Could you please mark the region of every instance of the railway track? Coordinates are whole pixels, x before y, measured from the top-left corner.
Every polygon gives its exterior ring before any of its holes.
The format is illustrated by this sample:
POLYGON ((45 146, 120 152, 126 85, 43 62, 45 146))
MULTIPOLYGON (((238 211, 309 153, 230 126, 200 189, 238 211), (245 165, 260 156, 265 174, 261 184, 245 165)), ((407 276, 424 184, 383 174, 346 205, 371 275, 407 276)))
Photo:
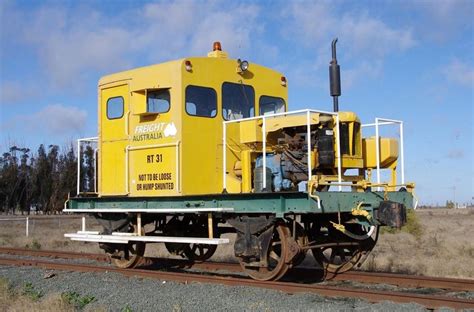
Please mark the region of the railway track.
MULTIPOLYGON (((135 276, 153 278, 178 282, 216 283, 233 286, 237 285, 272 289, 292 293, 302 292, 315 293, 325 296, 336 297, 351 297, 362 298, 372 302, 378 302, 386 300, 402 303, 414 302, 431 309, 443 307, 450 307, 456 309, 474 309, 474 300, 452 297, 438 294, 424 295, 405 292, 386 291, 316 284, 304 284, 292 282, 265 282, 234 276, 206 275, 187 272, 168 272, 145 269, 123 269, 86 264, 68 263, 62 263, 33 259, 0 258, 0 265, 31 266, 47 269, 86 272, 113 272, 128 276, 135 276)), ((474 281, 470 280, 446 279, 421 277, 420 281, 415 280, 420 277, 381 273, 376 274, 361 272, 351 272, 334 277, 335 280, 354 280, 366 283, 381 283, 380 279, 383 278, 382 282, 386 284, 401 284, 412 287, 429 287, 462 291, 472 291, 474 287, 474 281)), ((47 257, 73 259, 83 258, 99 261, 107 261, 106 257, 102 255, 51 251, 38 251, 10 248, 0 248, 0 253, 7 254, 38 257, 47 257)), ((184 268, 189 267, 208 270, 214 270, 237 271, 239 264, 209 262, 201 263, 195 263, 183 260, 157 259, 147 259, 152 262, 161 260, 168 261, 163 264, 167 266, 184 268)), ((298 274, 303 274, 306 268, 302 268, 298 274)))
MULTIPOLYGON (((474 291, 474 280, 418 276, 403 274, 384 273, 374 272, 353 271, 338 275, 326 276, 325 280, 344 281, 355 281, 365 283, 381 284, 382 283, 406 287, 422 288, 433 288, 460 291, 474 291)), ((194 268, 202 270, 216 271, 218 270, 234 272, 241 272, 241 268, 239 264, 226 262, 196 262, 178 259, 160 258, 145 258, 141 266, 152 266, 158 263, 160 267, 177 268, 194 268)), ((6 254, 66 259, 87 259, 104 262, 109 262, 109 258, 105 254, 83 253, 60 251, 47 251, 13 248, 0 248, 0 253, 6 254)), ((314 276, 317 269, 305 267, 297 267, 290 272, 296 277, 314 276)))

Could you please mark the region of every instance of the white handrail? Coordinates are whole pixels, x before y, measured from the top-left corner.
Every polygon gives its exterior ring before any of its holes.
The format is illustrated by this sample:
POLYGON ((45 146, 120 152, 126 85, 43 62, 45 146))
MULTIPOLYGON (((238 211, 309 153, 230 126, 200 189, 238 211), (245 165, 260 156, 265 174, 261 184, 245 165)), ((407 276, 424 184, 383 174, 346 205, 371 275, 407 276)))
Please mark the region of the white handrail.
MULTIPOLYGON (((266 119, 282 116, 300 114, 306 114, 307 133, 308 159, 308 184, 311 179, 311 133, 310 129, 311 123, 311 114, 314 113, 336 116, 336 125, 337 133, 336 140, 338 164, 338 179, 339 185, 342 181, 342 169, 340 147, 340 143, 339 114, 336 112, 331 112, 319 110, 304 109, 302 110, 290 111, 279 113, 243 118, 232 120, 223 121, 223 136, 222 140, 223 146, 223 189, 225 190, 227 185, 226 180, 227 139, 227 124, 234 123, 238 123, 242 122, 262 119, 262 143, 263 163, 262 165, 265 170, 266 166, 266 119)), ((266 173, 264 170, 263 175, 263 188, 266 189, 266 173)), ((340 184, 338 188, 342 192, 342 187, 340 184)))
POLYGON ((223 190, 226 190, 226 148, 226 127, 227 125, 225 121, 223 123, 223 136, 222 140, 223 152, 223 190))
MULTIPOLYGON (((401 185, 405 184, 404 159, 404 140, 403 121, 399 120, 389 119, 376 117, 374 123, 365 124, 361 125, 362 128, 367 127, 375 127, 375 138, 376 152, 375 150, 376 156, 376 163, 377 173, 376 171, 377 179, 377 184, 381 184, 380 171, 380 139, 379 128, 380 126, 398 124, 399 126, 400 150, 400 161, 401 181, 401 185)), ((382 188, 378 185, 377 189, 379 192, 382 188)))
POLYGON ((263 118, 262 132, 263 144, 263 165, 262 163, 263 171, 263 189, 266 190, 266 175, 267 177, 266 170, 266 118, 263 118))
POLYGON ((342 184, 342 166, 341 162, 342 162, 341 158, 340 145, 340 125, 339 116, 337 113, 336 118, 336 124, 337 134, 336 138, 338 154, 338 178, 339 188, 338 186, 339 191, 342 191, 342 187, 341 182, 342 184))
POLYGON ((308 154, 307 152, 308 174, 308 181, 312 180, 311 179, 312 168, 311 163, 311 143, 310 116, 311 113, 308 111, 306 112, 307 134, 306 136, 307 140, 307 148, 308 154))
MULTIPOLYGON (((80 185, 81 159, 81 155, 80 151, 81 143, 86 142, 90 143, 94 142, 98 142, 98 137, 89 137, 85 138, 81 138, 77 140, 77 194, 81 193, 80 192, 80 185)), ((95 157, 97 148, 94 151, 94 166, 96 166, 96 161, 95 157)), ((94 179, 94 191, 97 192, 96 187, 96 179, 94 179)), ((95 170, 96 172, 96 167, 95 170)))

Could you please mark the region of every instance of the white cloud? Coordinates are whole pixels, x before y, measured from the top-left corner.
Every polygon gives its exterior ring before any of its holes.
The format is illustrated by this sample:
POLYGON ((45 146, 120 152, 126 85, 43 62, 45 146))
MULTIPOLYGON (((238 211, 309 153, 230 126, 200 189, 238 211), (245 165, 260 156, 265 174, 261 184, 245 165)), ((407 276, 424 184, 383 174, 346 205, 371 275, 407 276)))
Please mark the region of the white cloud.
POLYGON ((460 85, 473 88, 474 84, 474 68, 470 65, 462 62, 457 59, 453 59, 451 63, 447 65, 442 68, 442 72, 446 77, 447 80, 460 85))
POLYGON ((340 37, 340 43, 348 48, 351 54, 358 57, 365 53, 370 58, 384 56, 395 51, 403 51, 415 45, 415 41, 411 29, 399 29, 390 26, 381 20, 371 16, 366 12, 358 13, 349 11, 342 15, 328 2, 318 2, 314 3, 300 2, 292 4, 290 16, 286 11, 283 15, 289 18, 290 26, 288 31, 292 37, 301 40, 306 44, 310 46, 314 46, 319 42, 328 42, 334 37, 340 37))
POLYGON ((81 131, 84 129, 87 116, 87 112, 76 107, 66 106, 58 104, 53 105, 49 105, 32 116, 30 117, 33 121, 37 122, 46 127, 46 130, 52 133, 64 132, 66 133, 70 132, 73 133, 81 131))
POLYGON ((53 83, 58 87, 69 86, 80 80, 91 69, 96 70, 107 71, 113 68, 124 68, 129 65, 124 56, 130 50, 132 34, 114 25, 102 25, 101 21, 102 17, 96 12, 78 12, 77 15, 65 9, 53 8, 42 8, 35 12, 24 16, 26 20, 20 33, 23 37, 24 42, 34 47, 47 74, 53 83))
POLYGON ((383 65, 381 59, 376 59, 369 62, 365 61, 360 62, 354 67, 342 71, 341 76, 341 84, 346 88, 350 88, 358 82, 356 81, 367 81, 368 79, 372 79, 376 78, 380 76, 383 70, 383 65))
MULTIPOLYGON (((283 8, 281 14, 287 21, 287 27, 283 32, 288 40, 297 42, 297 46, 301 46, 315 50, 315 58, 314 63, 318 71, 322 70, 322 67, 327 66, 330 60, 330 43, 333 38, 339 37, 338 45, 345 53, 338 53, 339 63, 346 65, 341 76, 344 81, 344 87, 348 87, 361 78, 376 78, 382 71, 385 58, 390 54, 403 52, 417 44, 410 28, 399 28, 391 26, 380 19, 372 16, 365 12, 348 11, 341 14, 341 8, 330 2, 296 2, 288 8, 283 8), (353 67, 346 67, 350 63, 353 67)), ((324 85, 328 84, 325 80, 324 85)))
POLYGON ((32 82, 26 83, 22 83, 15 81, 3 81, 0 85, 0 106, 5 106, 13 104, 28 99, 37 95, 39 91, 35 84, 30 83, 32 82))
POLYGON ((463 34, 463 30, 468 29, 472 32, 473 27, 472 18, 474 10, 474 2, 471 0, 441 0, 439 1, 413 1, 406 3, 406 11, 412 16, 414 11, 418 17, 414 25, 421 38, 427 38, 443 44, 447 41, 453 38, 457 38, 463 34))
POLYGON ((14 134, 18 129, 32 131, 35 135, 40 134, 54 135, 60 137, 69 134, 78 134, 85 130, 85 125, 87 118, 87 112, 79 108, 71 106, 67 106, 59 104, 46 105, 43 109, 29 115, 18 115, 4 125, 3 130, 14 134))
POLYGON ((19 83, 9 82, 3 82, 0 86, 0 106, 6 105, 15 102, 19 101, 22 97, 22 91, 21 87, 19 83))
POLYGON ((171 3, 160 3, 146 4, 136 9, 119 12, 114 16, 90 8, 44 7, 27 12, 9 7, 5 8, 14 16, 15 31, 6 31, 12 41, 18 41, 34 48, 48 78, 56 87, 68 87, 76 85, 89 76, 92 72, 95 77, 98 71, 102 74, 118 71, 138 65, 145 65, 192 55, 204 55, 211 49, 213 41, 221 40, 225 50, 231 53, 249 50, 252 35, 258 34, 260 27, 257 22, 258 5, 235 5, 226 3, 227 8, 212 0, 196 2, 179 1, 171 3))
POLYGON ((460 159, 464 158, 464 151, 460 149, 452 149, 454 150, 450 150, 447 155, 447 158, 454 159, 460 159))

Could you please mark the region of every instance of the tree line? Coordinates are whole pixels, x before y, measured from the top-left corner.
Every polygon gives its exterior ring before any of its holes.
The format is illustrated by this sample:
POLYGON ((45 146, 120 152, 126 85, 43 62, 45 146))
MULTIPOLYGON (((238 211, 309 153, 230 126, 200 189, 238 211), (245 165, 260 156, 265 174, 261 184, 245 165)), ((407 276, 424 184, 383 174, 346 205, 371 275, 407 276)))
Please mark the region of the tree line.
MULTIPOLYGON (((64 208, 64 203, 68 197, 77 195, 77 156, 72 143, 69 147, 60 149, 58 145, 50 145, 45 147, 42 143, 35 154, 28 148, 12 146, 0 156, 0 213, 15 213, 28 214, 32 212, 39 212, 47 214, 60 212, 64 208)), ((80 155, 81 175, 81 191, 90 192, 94 191, 95 177, 95 151, 92 146, 86 145, 81 151, 80 155)))

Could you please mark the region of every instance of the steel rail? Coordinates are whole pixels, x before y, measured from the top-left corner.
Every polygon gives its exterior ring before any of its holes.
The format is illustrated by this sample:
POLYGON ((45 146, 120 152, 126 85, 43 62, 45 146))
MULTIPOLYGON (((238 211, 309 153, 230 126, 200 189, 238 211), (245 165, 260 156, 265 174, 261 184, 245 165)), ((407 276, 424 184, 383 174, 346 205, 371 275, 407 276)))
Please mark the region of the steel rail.
MULTIPOLYGON (((459 291, 470 291, 474 292, 474 280, 470 279, 444 278, 402 274, 377 272, 351 271, 341 274, 325 276, 323 280, 330 281, 355 281, 363 283, 382 284, 388 284, 406 287, 443 289, 459 291)), ((214 271, 219 270, 233 272, 242 272, 241 266, 238 263, 209 261, 205 262, 199 262, 182 259, 158 258, 147 257, 142 260, 140 267, 152 266, 155 263, 163 267, 186 269, 192 268, 202 270, 214 271)), ((17 255, 71 259, 77 259, 84 258, 97 261, 106 262, 110 262, 110 258, 104 254, 84 253, 61 251, 32 250, 28 249, 10 248, 0 247, 0 253, 6 254, 17 255)), ((307 267, 295 267, 288 273, 295 278, 301 277, 316 276, 318 269, 307 267)))
MULTIPOLYGON (((428 288, 443 289, 459 291, 474 291, 474 280, 465 279, 434 277, 412 275, 391 273, 355 271, 350 271, 342 274, 328 275, 319 281, 354 281, 363 283, 378 284, 387 284, 415 288, 428 288)), ((167 266, 181 268, 190 268, 215 271, 220 270, 234 272, 242 272, 241 266, 237 263, 221 262, 198 262, 182 259, 156 258, 145 258, 141 265, 146 266, 155 263, 167 266)), ((292 277, 292 280, 296 280, 300 277, 305 278, 318 275, 321 270, 317 268, 305 267, 296 267, 289 270, 287 275, 292 277)))
POLYGON ((32 266, 47 269, 84 272, 112 272, 132 277, 146 277, 185 283, 192 282, 221 284, 231 286, 244 286, 264 288, 282 291, 288 293, 297 293, 301 292, 312 293, 316 293, 320 295, 332 297, 344 297, 361 298, 373 302, 378 302, 388 300, 400 303, 417 303, 431 309, 446 307, 457 309, 474 309, 474 300, 465 299, 435 295, 435 296, 385 291, 361 289, 338 287, 323 285, 312 285, 292 283, 285 283, 269 281, 264 282, 250 279, 218 276, 209 276, 189 273, 185 273, 154 271, 139 269, 125 269, 81 264, 61 263, 38 260, 0 258, 0 265, 25 266, 32 266))
POLYGON ((23 256, 42 257, 46 257, 60 259, 88 259, 103 262, 108 262, 110 261, 108 256, 104 254, 87 253, 73 252, 63 251, 41 250, 36 250, 16 248, 2 247, 0 249, 0 254, 6 254, 23 256))
MULTIPOLYGON (((415 287, 426 287, 455 290, 464 291, 474 291, 474 280, 450 278, 431 277, 402 274, 374 272, 353 271, 338 275, 326 276, 326 280, 336 280, 334 281, 349 280, 367 283, 379 283, 392 284, 400 286, 415 287)), ((226 262, 198 262, 182 259, 158 258, 143 258, 142 266, 150 265, 155 262, 167 266, 172 266, 180 268, 193 268, 205 270, 222 270, 234 272, 240 272, 241 268, 239 264, 226 262)), ((13 248, 9 248, 1 247, 0 253, 18 255, 45 257, 72 259, 84 258, 104 262, 109 262, 110 260, 108 256, 101 254, 60 251, 48 251, 13 248)), ((293 274, 304 276, 310 275, 318 269, 306 267, 297 267, 292 270, 293 274)))

